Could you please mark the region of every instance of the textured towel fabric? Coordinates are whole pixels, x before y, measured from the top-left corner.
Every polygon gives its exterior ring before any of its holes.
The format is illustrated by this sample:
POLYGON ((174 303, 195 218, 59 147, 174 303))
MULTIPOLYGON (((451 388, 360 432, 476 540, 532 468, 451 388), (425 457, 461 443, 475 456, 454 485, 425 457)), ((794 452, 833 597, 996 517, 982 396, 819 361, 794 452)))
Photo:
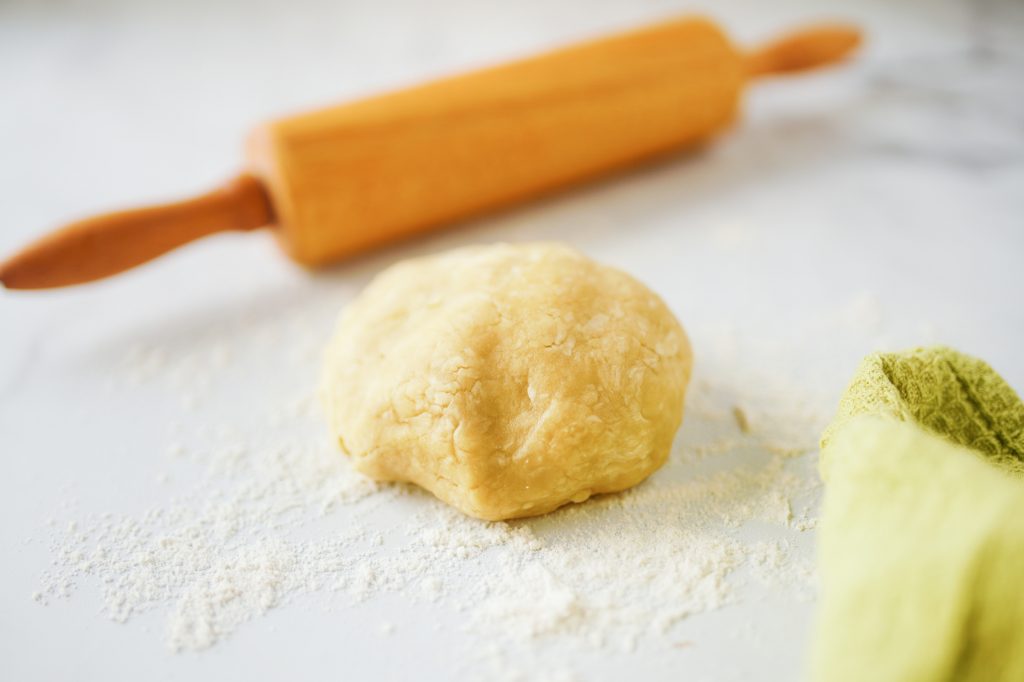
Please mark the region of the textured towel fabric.
POLYGON ((819 553, 822 596, 812 657, 812 678, 823 681, 973 681, 1024 680, 1024 403, 986 363, 943 347, 869 356, 860 367, 841 402, 838 415, 822 439, 822 469, 826 484, 819 553))

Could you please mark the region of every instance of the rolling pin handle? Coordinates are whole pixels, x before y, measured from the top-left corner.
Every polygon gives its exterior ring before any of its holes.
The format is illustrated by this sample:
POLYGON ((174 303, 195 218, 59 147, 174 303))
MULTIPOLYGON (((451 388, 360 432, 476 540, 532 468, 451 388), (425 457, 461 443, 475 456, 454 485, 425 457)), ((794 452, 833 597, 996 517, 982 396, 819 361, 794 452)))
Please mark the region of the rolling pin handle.
POLYGON ((212 192, 189 200, 97 216, 73 223, 32 243, 0 265, 0 284, 9 289, 41 289, 74 285, 107 277, 144 263, 182 245, 216 232, 236 230, 249 230, 265 226, 272 222, 271 205, 261 181, 244 173, 212 192))
POLYGON ((798 72, 842 61, 862 43, 862 33, 858 28, 847 24, 823 24, 805 28, 785 35, 748 53, 745 57, 746 72, 749 77, 757 77, 798 72))

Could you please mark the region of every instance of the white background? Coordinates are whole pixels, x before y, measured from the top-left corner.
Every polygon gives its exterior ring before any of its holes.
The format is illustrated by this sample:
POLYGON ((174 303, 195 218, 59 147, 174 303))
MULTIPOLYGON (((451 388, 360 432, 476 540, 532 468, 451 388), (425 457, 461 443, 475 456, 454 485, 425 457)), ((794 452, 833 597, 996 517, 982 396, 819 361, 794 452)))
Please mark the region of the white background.
MULTIPOLYGON (((42 607, 30 599, 49 558, 39 530, 72 489, 85 509, 140 509, 162 490, 152 484, 165 421, 184 418, 198 429, 204 412, 188 414, 158 395, 101 391, 129 347, 153 341, 188 349, 209 342, 208 328, 242 311, 265 320, 314 301, 317 310, 340 308, 377 270, 403 257, 470 242, 560 239, 637 275, 662 295, 693 333, 698 358, 714 354, 712 329, 730 328, 747 348, 765 348, 766 363, 815 369, 795 374, 816 383, 830 409, 860 357, 875 348, 943 342, 986 359, 1019 391, 1024 387, 1024 310, 1020 267, 1024 253, 1024 11, 1013 2, 714 2, 372 2, 100 2, 5 2, 0 10, 0 252, 8 252, 43 230, 87 213, 201 191, 238 169, 243 132, 260 120, 684 11, 705 11, 726 24, 739 42, 753 41, 810 18, 850 18, 866 27, 867 51, 850 67, 759 85, 748 93, 742 123, 709 150, 339 265, 322 274, 305 273, 284 260, 267 234, 215 236, 131 274, 80 289, 41 293, 0 292, 0 552, 0 676, 6 679, 353 679, 451 676, 446 653, 457 636, 409 626, 386 640, 366 634, 370 612, 328 613, 281 608, 206 653, 174 655, 164 649, 156 615, 117 625, 99 616, 97 596, 84 589, 68 602, 42 607), (853 312, 848 337, 818 322, 853 312)), ((702 651, 671 661, 616 657, 580 663, 585 678, 620 676, 709 679, 790 679, 798 675, 811 620, 810 606, 769 600, 696 618, 693 627, 710 632, 702 651), (725 634, 738 623, 752 623, 768 645, 749 651, 725 634)), ((246 368, 255 387, 275 391, 274 381, 312 383, 314 376, 281 377, 272 353, 246 368)), ((239 393, 230 407, 242 410, 253 397, 239 393)), ((330 321, 313 315, 326 337, 330 321)))

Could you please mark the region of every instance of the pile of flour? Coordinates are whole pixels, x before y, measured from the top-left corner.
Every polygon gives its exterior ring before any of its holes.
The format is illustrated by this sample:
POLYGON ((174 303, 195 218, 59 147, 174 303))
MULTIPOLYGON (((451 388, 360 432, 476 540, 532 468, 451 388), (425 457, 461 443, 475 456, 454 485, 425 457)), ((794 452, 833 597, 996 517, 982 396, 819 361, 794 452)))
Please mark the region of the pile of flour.
MULTIPOLYGON (((164 617, 166 642, 173 650, 198 650, 213 646, 265 612, 312 597, 326 608, 342 611, 355 603, 397 598, 456 615, 465 648, 455 663, 469 670, 498 670, 513 652, 540 646, 631 651, 639 644, 667 648, 688 646, 678 633, 678 623, 740 600, 752 589, 782 588, 802 599, 814 598, 810 535, 820 492, 814 448, 826 415, 808 407, 821 402, 739 361, 720 330, 695 330, 696 368, 683 428, 669 462, 648 481, 626 493, 604 496, 534 519, 490 524, 462 516, 413 486, 377 484, 354 472, 328 439, 313 392, 318 366, 318 346, 329 328, 326 313, 273 321, 274 330, 226 322, 215 342, 190 352, 152 345, 135 350, 112 376, 111 391, 133 391, 144 385, 178 396, 182 412, 150 457, 167 482, 168 495, 142 514, 61 512, 47 527, 54 560, 42 577, 36 601, 53 605, 80 590, 100 590, 107 618, 122 622, 149 611, 164 617), (284 389, 255 396, 260 409, 221 423, 209 423, 216 405, 237 393, 238 374, 253 356, 271 357, 281 347, 293 350, 276 370, 284 389)), ((403 625, 397 622, 379 625, 382 637, 403 625)))

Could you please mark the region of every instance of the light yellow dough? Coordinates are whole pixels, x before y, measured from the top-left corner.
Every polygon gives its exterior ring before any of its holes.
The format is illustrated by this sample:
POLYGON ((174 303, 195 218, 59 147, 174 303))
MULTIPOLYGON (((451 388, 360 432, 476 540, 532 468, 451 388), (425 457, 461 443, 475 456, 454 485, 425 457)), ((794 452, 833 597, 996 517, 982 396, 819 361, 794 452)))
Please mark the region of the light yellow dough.
POLYGON ((382 272, 344 312, 327 351, 322 391, 331 430, 358 470, 377 480, 412 481, 470 516, 494 520, 541 514, 595 494, 622 490, 641 482, 664 462, 681 421, 692 356, 686 333, 659 297, 627 274, 599 264, 558 243, 469 247, 400 263, 382 272))

